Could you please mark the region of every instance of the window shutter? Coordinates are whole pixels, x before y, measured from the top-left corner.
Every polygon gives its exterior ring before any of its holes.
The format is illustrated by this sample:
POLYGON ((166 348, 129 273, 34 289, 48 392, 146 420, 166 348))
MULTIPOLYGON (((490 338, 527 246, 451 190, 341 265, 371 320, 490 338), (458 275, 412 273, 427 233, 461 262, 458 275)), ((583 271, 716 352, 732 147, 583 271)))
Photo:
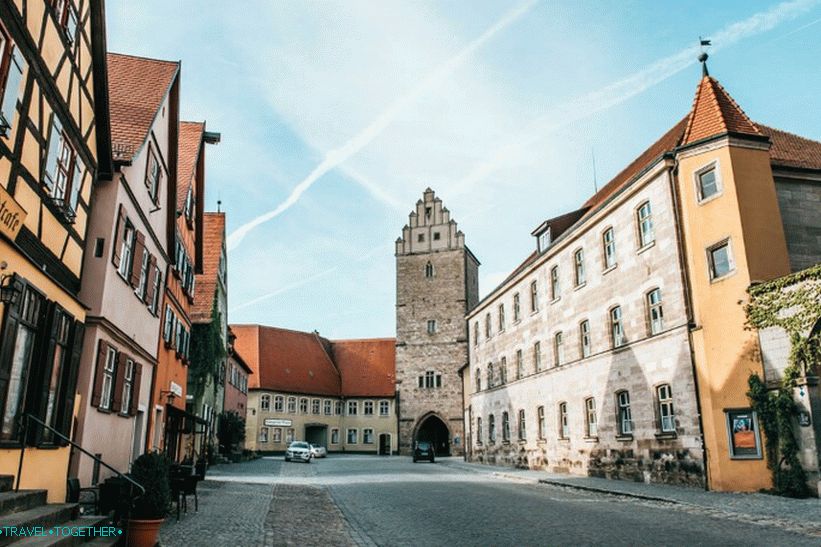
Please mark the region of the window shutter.
MULTIPOLYGON (((6 394, 15 347, 15 343, 19 319, 19 302, 22 301, 25 291, 23 290, 17 300, 18 303, 12 306, 6 305, 6 310, 5 317, 2 321, 3 328, 0 340, 0 393, 6 394)), ((14 277, 11 282, 15 282, 14 277)))
MULTIPOLYGON (((28 392, 33 395, 31 405, 28 409, 41 420, 45 420, 45 410, 49 395, 49 385, 54 366, 60 368, 63 363, 54 363, 54 358, 57 341, 57 332, 60 322, 60 316, 63 310, 54 302, 50 302, 48 307, 46 325, 46 331, 48 335, 45 358, 42 362, 43 366, 39 367, 39 373, 34 369, 29 373, 33 375, 30 380, 35 388, 28 392)), ((45 431, 38 423, 35 427, 36 432, 34 437, 36 444, 41 444, 45 431)), ((64 363, 67 355, 63 355, 64 363)))
POLYGON ((136 241, 131 270, 130 282, 132 287, 137 288, 140 282, 142 269, 143 257, 145 250, 145 235, 141 232, 137 231, 136 234, 136 241))
POLYGON ((115 233, 113 239, 113 243, 112 262, 115 267, 119 269, 121 257, 121 239, 125 229, 126 217, 123 205, 120 203, 118 214, 118 218, 115 233))
POLYGON ((26 62, 16 46, 12 46, 11 49, 8 62, 8 74, 4 94, 2 98, 2 123, 3 129, 11 128, 14 121, 14 117, 19 96, 19 91, 23 73, 27 67, 26 62))
POLYGON ((62 136, 62 125, 54 112, 51 116, 51 125, 47 151, 45 180, 49 189, 54 191, 54 179, 56 174, 57 164, 62 136))
MULTIPOLYGON (((58 410, 59 414, 56 428, 65 436, 70 437, 72 424, 77 383, 84 339, 84 324, 79 321, 74 321, 73 338, 70 357, 69 364, 63 376, 62 381, 64 386, 62 398, 62 408, 58 410)), ((68 444, 60 439, 58 442, 62 445, 68 444)))
POLYGON ((119 352, 117 357, 115 373, 115 378, 112 396, 112 406, 111 408, 113 412, 118 412, 121 410, 122 400, 122 394, 125 370, 126 366, 126 361, 128 358, 125 353, 119 352))
POLYGON ((100 340, 98 346, 95 375, 90 404, 95 407, 99 407, 102 399, 102 389, 104 376, 104 372, 109 345, 104 340, 100 340))
POLYGON ((128 413, 131 416, 136 416, 137 412, 141 386, 141 371, 142 367, 141 364, 134 363, 131 398, 128 413))
POLYGON ((152 254, 149 259, 147 284, 144 298, 144 302, 150 306, 153 301, 155 293, 155 285, 158 272, 156 266, 156 257, 152 254))

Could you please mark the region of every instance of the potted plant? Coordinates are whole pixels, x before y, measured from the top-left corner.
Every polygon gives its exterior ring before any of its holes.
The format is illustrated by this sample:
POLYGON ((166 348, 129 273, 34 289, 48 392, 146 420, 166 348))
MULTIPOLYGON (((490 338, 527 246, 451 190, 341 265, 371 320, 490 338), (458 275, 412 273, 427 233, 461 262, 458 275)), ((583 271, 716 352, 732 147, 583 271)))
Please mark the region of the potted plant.
POLYGON ((144 487, 146 493, 136 498, 128 523, 128 547, 152 547, 156 545, 159 529, 170 512, 172 500, 170 481, 170 462, 166 455, 156 452, 150 452, 142 455, 135 460, 132 466, 131 478, 144 487))

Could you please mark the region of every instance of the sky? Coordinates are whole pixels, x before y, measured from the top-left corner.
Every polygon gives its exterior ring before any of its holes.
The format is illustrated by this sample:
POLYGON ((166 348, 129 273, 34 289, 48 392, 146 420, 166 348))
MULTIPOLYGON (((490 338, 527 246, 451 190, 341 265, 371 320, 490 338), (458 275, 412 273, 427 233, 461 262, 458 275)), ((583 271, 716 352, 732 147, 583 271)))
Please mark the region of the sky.
POLYGON ((395 241, 426 186, 434 189, 466 235, 466 244, 480 260, 480 293, 487 294, 536 247, 530 231, 544 220, 575 209, 688 112, 700 77, 699 37, 712 39, 708 68, 753 120, 821 141, 821 0, 689 2, 498 0, 265 1, 109 0, 106 4, 109 51, 181 61, 181 117, 188 120, 206 120, 208 130, 222 133, 222 141, 206 150, 206 210, 216 210, 218 199, 228 218, 229 322, 262 324, 320 333, 332 339, 395 336, 395 241))

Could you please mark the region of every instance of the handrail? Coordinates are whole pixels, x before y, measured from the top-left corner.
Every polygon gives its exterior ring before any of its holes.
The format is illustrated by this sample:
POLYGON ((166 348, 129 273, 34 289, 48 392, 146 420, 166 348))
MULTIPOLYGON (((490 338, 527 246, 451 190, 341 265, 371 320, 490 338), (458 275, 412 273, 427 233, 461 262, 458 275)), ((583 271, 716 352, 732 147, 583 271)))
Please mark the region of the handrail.
POLYGON ((143 486, 131 478, 122 473, 82 447, 52 427, 45 423, 35 416, 29 413, 22 415, 23 420, 21 420, 23 427, 23 443, 19 463, 17 477, 17 482, 15 490, 19 492, 20 478, 22 469, 23 455, 28 437, 28 432, 27 421, 32 421, 47 429, 60 438, 68 443, 72 446, 91 458, 96 462, 115 473, 118 477, 123 479, 139 489, 142 496, 146 492, 143 486))

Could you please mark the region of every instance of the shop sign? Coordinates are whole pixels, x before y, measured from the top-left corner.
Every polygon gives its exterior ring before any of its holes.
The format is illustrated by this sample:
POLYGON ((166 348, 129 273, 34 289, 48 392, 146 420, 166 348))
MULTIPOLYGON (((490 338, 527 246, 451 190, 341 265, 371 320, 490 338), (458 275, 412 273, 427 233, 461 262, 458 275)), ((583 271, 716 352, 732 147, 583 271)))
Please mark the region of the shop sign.
POLYGON ((26 217, 26 212, 1 185, 0 188, 0 232, 13 241, 16 237, 20 230, 26 217))
POLYGON ((292 424, 292 420, 288 419, 273 419, 269 418, 264 420, 264 425, 271 427, 290 427, 292 424))

